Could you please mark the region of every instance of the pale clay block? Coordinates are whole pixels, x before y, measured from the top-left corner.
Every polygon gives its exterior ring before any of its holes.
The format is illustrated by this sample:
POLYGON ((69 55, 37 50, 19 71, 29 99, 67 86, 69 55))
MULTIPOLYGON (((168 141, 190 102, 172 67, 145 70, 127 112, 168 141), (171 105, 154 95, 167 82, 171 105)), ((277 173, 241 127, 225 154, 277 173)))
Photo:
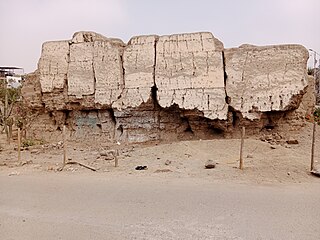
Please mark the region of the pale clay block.
POLYGON ((64 87, 66 77, 68 70, 68 64, 69 58, 68 60, 69 46, 68 41, 56 41, 54 42, 47 42, 43 44, 42 49, 41 57, 38 64, 40 83, 42 92, 51 92, 55 89, 63 89, 64 87))
POLYGON ((141 36, 137 37, 133 37, 129 42, 127 46, 124 50, 123 57, 124 81, 124 88, 122 93, 120 97, 112 106, 118 109, 124 109, 130 107, 137 107, 146 102, 150 99, 151 95, 151 89, 154 85, 154 78, 155 56, 155 46, 158 36, 141 36))
POLYGON ((226 98, 224 86, 224 75, 223 56, 222 52, 223 48, 223 44, 210 33, 194 33, 190 34, 184 34, 165 36, 160 36, 156 46, 157 55, 156 60, 155 80, 158 90, 157 95, 160 106, 165 107, 169 107, 175 104, 184 109, 196 109, 203 112, 205 117, 212 119, 227 119, 228 106, 225 101, 226 98))
POLYGON ((275 111, 283 111, 297 108, 299 101, 295 101, 295 97, 302 96, 307 86, 307 80, 306 65, 308 57, 308 52, 303 46, 297 45, 284 45, 260 47, 251 46, 247 46, 225 50, 226 70, 227 77, 226 86, 226 90, 230 100, 230 106, 236 110, 241 112, 243 116, 249 119, 259 119, 262 112, 275 111))

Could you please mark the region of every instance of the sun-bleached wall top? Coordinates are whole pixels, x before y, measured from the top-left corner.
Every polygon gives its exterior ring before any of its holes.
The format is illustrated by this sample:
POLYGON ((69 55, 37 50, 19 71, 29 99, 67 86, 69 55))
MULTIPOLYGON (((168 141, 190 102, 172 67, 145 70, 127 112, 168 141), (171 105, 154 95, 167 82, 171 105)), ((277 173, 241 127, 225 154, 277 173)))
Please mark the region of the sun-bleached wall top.
POLYGON ((43 44, 41 57, 38 64, 39 78, 43 95, 42 100, 47 109, 52 110, 56 109, 60 110, 67 109, 72 110, 75 106, 86 109, 92 109, 113 108, 118 110, 137 107, 153 98, 161 107, 166 108, 176 105, 181 109, 192 110, 202 113, 204 117, 212 119, 227 120, 229 106, 240 112, 248 119, 258 119, 261 113, 271 111, 284 111, 297 108, 307 85, 306 76, 306 65, 308 57, 308 51, 301 45, 284 45, 259 47, 248 45, 231 49, 224 49, 223 43, 207 32, 158 36, 154 35, 133 37, 127 44, 118 39, 108 38, 93 32, 79 32, 74 34, 72 40, 48 42, 43 44))

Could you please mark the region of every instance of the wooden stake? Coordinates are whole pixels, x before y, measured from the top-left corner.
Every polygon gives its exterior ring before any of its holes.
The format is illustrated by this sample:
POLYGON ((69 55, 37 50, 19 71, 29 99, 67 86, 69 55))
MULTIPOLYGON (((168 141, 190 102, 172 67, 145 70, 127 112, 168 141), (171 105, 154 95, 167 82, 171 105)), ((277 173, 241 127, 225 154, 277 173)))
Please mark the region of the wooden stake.
POLYGON ((67 165, 66 164, 67 157, 67 153, 66 146, 67 148, 66 143, 66 127, 64 124, 63 129, 63 166, 67 165))
POLYGON ((117 149, 114 155, 115 161, 115 167, 118 167, 118 149, 117 149))
POLYGON ((240 154, 240 162, 239 167, 242 171, 243 167, 243 149, 244 143, 245 131, 245 127, 242 127, 241 139, 240 154))
POLYGON ((21 162, 21 135, 20 128, 18 128, 18 161, 21 162))
POLYGON ((7 143, 10 144, 9 128, 7 122, 8 124, 8 98, 7 83, 5 79, 4 89, 5 93, 4 111, 3 116, 4 114, 4 119, 3 117, 4 123, 5 131, 7 138, 7 143))
POLYGON ((88 169, 93 170, 91 171, 96 171, 98 170, 90 166, 79 162, 73 161, 69 161, 65 164, 77 164, 88 169))
POLYGON ((316 122, 314 122, 313 125, 313 130, 312 141, 311 156, 311 164, 310 171, 313 171, 314 167, 314 156, 315 140, 316 124, 316 122))

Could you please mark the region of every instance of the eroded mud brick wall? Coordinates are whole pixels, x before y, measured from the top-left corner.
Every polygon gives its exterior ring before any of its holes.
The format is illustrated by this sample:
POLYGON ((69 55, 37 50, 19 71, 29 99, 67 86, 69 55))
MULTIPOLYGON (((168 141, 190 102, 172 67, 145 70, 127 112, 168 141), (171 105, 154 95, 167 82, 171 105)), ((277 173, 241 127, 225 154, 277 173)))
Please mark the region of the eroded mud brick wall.
POLYGON ((238 133, 239 126, 247 126, 250 134, 256 134, 267 127, 277 128, 286 127, 296 128, 303 124, 305 114, 312 109, 313 99, 308 98, 303 105, 303 97, 308 89, 306 66, 309 52, 301 45, 285 45, 260 47, 247 45, 231 49, 224 49, 223 43, 207 32, 161 36, 154 35, 133 37, 127 44, 118 39, 108 38, 94 32, 76 32, 71 40, 48 42, 44 43, 37 71, 29 75, 23 87, 23 97, 31 112, 28 130, 30 137, 54 139, 61 133, 62 125, 66 124, 71 138, 81 140, 88 138, 101 141, 143 142, 157 140, 203 139, 221 137, 232 137, 238 133))

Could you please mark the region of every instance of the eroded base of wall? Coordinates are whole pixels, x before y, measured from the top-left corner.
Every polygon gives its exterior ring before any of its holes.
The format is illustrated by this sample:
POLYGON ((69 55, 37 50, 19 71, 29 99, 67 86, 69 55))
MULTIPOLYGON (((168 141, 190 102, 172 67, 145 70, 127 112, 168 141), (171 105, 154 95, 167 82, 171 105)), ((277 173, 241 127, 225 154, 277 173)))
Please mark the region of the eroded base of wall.
POLYGON ((281 112, 277 113, 272 112, 264 114, 259 121, 252 121, 242 118, 241 114, 234 112, 229 112, 228 121, 211 120, 198 115, 197 112, 189 111, 184 111, 176 107, 172 107, 167 109, 162 109, 147 104, 136 109, 128 109, 124 111, 115 111, 111 109, 95 110, 83 110, 46 112, 44 111, 35 113, 27 128, 27 138, 39 139, 48 142, 53 142, 62 140, 62 127, 66 124, 68 137, 70 141, 93 143, 97 146, 118 142, 122 143, 163 142, 206 139, 229 138, 240 138, 242 125, 246 127, 246 136, 259 136, 268 132, 273 131, 285 133, 296 132, 300 130, 305 124, 305 120, 304 115, 296 111, 281 112))

